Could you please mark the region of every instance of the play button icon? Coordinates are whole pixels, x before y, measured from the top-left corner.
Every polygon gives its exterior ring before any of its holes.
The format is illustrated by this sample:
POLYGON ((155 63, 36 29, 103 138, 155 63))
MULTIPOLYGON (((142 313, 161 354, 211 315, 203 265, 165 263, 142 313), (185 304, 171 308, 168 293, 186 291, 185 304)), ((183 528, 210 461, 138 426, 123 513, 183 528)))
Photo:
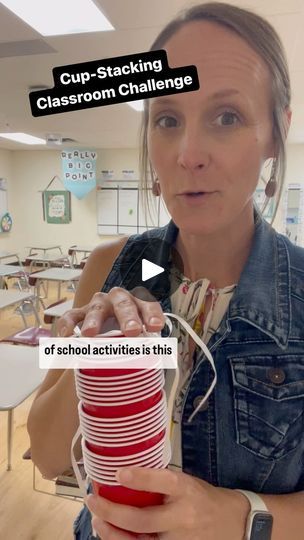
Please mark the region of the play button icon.
POLYGON ((142 260, 142 281, 144 282, 164 272, 164 268, 144 258, 142 260))
MULTIPOLYGON (((139 242, 134 241, 132 248, 125 249, 117 267, 119 270, 118 285, 126 289, 134 296, 140 300, 155 302, 156 301, 160 302, 170 297, 180 285, 181 279, 176 274, 184 274, 183 262, 180 255, 173 245, 165 240, 158 238, 153 238, 153 230, 151 234, 139 236, 139 242)), ((157 228, 155 234, 159 231, 157 228)))

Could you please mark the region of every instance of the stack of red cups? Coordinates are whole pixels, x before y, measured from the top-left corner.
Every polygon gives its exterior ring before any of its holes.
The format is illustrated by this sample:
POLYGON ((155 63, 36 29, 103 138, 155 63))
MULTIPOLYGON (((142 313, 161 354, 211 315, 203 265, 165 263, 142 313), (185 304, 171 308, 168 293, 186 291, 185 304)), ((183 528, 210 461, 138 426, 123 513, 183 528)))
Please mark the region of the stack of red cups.
POLYGON ((166 428, 168 419, 166 398, 164 390, 164 371, 158 368, 157 360, 150 369, 80 369, 75 371, 76 387, 79 403, 79 416, 82 435, 82 447, 85 470, 92 481, 94 493, 116 502, 140 507, 161 504, 164 497, 160 494, 132 490, 120 485, 116 479, 116 470, 122 467, 136 467, 165 468, 170 460, 170 446, 166 428))

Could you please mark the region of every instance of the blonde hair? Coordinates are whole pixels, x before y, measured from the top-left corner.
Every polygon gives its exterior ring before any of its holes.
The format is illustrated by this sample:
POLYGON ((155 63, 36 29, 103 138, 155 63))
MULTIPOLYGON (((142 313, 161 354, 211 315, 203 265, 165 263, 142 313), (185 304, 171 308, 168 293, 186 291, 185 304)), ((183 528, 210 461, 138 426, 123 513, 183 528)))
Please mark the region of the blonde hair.
MULTIPOLYGON (((187 23, 198 21, 210 21, 228 28, 240 36, 255 50, 268 66, 271 78, 272 109, 273 121, 273 137, 276 147, 276 171, 275 176, 278 186, 275 197, 275 207, 272 222, 275 218, 283 189, 286 166, 286 149, 285 142, 288 129, 285 111, 290 105, 291 95, 289 71, 285 53, 281 40, 274 28, 262 17, 246 9, 219 2, 201 4, 182 11, 176 18, 169 22, 157 37, 150 48, 151 51, 163 48, 166 42, 187 23)), ((145 206, 149 212, 151 192, 148 188, 150 180, 154 181, 153 170, 148 157, 147 142, 147 132, 149 120, 149 101, 145 100, 141 126, 140 175, 145 201, 145 206)), ((263 207, 264 211, 270 198, 266 197, 263 207)))

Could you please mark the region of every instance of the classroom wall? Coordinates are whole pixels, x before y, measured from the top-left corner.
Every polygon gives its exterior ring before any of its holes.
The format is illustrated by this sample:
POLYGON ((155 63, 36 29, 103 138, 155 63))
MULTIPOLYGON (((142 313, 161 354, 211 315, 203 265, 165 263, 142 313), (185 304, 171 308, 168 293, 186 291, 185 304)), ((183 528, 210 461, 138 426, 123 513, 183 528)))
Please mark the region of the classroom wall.
MULTIPOLYGON (((287 145, 287 166, 285 178, 285 187, 289 184, 298 183, 302 184, 304 189, 304 144, 297 144, 293 145, 287 145)), ((285 232, 285 225, 283 221, 284 217, 283 199, 282 197, 281 203, 278 210, 276 218, 273 224, 274 228, 280 232, 284 234, 285 232)), ((301 226, 304 227, 304 222, 301 226)))
MULTIPOLYGON (((97 234, 96 201, 96 190, 92 190, 87 196, 79 200, 72 194, 72 221, 68 224, 50 224, 43 220, 42 203, 42 197, 41 190, 45 189, 48 184, 55 175, 61 176, 61 160, 59 151, 52 150, 26 151, 11 151, 12 156, 11 171, 6 167, 6 174, 11 176, 9 188, 10 205, 9 210, 13 217, 13 229, 7 238, 0 237, 0 250, 7 249, 16 249, 22 256, 27 253, 26 246, 33 244, 45 244, 60 243, 65 251, 74 244, 96 245, 111 238, 106 236, 101 237, 97 234)), ((105 150, 97 149, 98 157, 96 167, 97 178, 101 176, 101 170, 112 168, 120 179, 122 169, 134 169, 138 175, 138 153, 136 149, 111 149, 105 150)), ((59 180, 55 180, 49 189, 64 189, 59 180)), ((5 161, 3 157, 3 165, 5 161)))
MULTIPOLYGON (((12 202, 12 170, 13 152, 8 150, 0 149, 0 178, 4 178, 7 180, 8 196, 8 209, 10 209, 12 202)), ((0 234, 0 251, 7 250, 11 239, 12 232, 0 234)))
POLYGON ((7 178, 8 182, 10 182, 12 174, 12 158, 13 152, 8 150, 0 149, 0 178, 7 178))
MULTIPOLYGON (((113 237, 100 236, 97 233, 96 210, 96 194, 95 189, 80 201, 72 194, 72 220, 70 224, 57 225, 43 222, 41 195, 40 191, 44 189, 54 175, 61 176, 61 167, 60 152, 55 150, 23 151, 16 151, 0 150, 0 176, 8 179, 8 188, 9 210, 13 218, 13 229, 9 234, 0 234, 0 250, 15 249, 22 255, 26 254, 26 246, 36 243, 60 243, 65 251, 70 245, 76 244, 96 245, 113 237)), ((113 169, 119 179, 123 168, 134 169, 138 174, 138 149, 97 149, 98 155, 96 171, 99 178, 103 169, 113 169)), ((286 184, 298 182, 304 184, 304 145, 288 145, 287 150, 287 161, 286 184)), ((280 209, 274 225, 279 231, 284 228, 280 222, 282 214, 280 209)), ((56 181, 51 188, 57 189, 61 187, 60 181, 56 181)))

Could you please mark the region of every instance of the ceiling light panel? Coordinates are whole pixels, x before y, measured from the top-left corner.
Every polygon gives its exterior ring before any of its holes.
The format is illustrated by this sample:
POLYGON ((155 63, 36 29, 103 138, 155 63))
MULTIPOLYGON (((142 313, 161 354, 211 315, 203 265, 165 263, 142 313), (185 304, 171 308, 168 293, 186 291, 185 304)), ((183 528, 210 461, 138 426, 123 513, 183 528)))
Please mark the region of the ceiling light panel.
POLYGON ((46 140, 26 134, 27 133, 0 133, 0 137, 25 144, 34 145, 46 144, 46 140))
POLYGON ((42 35, 46 36, 65 35, 69 34, 112 30, 115 29, 92 0, 52 0, 49 2, 45 2, 34 0, 1 0, 2 4, 14 13, 42 35))

